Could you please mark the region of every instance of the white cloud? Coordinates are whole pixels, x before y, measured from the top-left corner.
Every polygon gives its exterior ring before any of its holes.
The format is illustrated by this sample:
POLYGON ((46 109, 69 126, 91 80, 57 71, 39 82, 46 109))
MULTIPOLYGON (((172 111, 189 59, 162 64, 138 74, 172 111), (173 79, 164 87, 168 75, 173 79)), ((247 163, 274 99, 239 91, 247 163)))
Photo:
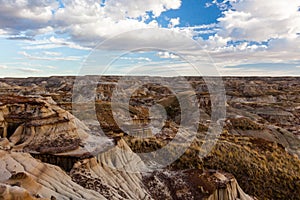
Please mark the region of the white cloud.
POLYGON ((168 58, 175 59, 179 58, 180 57, 172 53, 168 52, 164 51, 166 52, 158 52, 157 55, 158 56, 161 58, 170 59, 168 58))
POLYGON ((218 19, 220 23, 219 23, 223 30, 218 33, 223 37, 228 37, 234 40, 266 41, 271 38, 278 38, 289 37, 296 34, 300 32, 300 13, 298 10, 299 2, 294 0, 274 1, 265 1, 265 2, 258 0, 246 0, 242 1, 231 1, 233 9, 228 10, 223 12, 224 16, 218 19))
MULTIPOLYGON (((9 32, 15 35, 24 34, 33 36, 57 31, 71 35, 72 39, 77 42, 88 46, 92 46, 100 40, 104 40, 114 35, 124 32, 141 28, 158 27, 157 21, 154 20, 147 24, 143 21, 149 18, 151 12, 154 17, 158 17, 162 12, 172 9, 178 9, 181 5, 181 0, 141 0, 137 1, 127 0, 120 1, 116 0, 109 0, 105 2, 105 6, 102 7, 99 0, 63 0, 64 8, 59 8, 58 1, 52 0, 24 0, 18 1, 0 0, 1 5, 0 12, 0 33, 5 33, 9 32)), ((48 44, 28 48, 52 48, 56 45, 48 44)), ((71 47, 67 45, 71 48, 80 48, 77 46, 71 47)), ((49 42, 56 44, 54 40, 49 42)))
POLYGON ((43 54, 50 56, 60 56, 63 54, 60 52, 56 52, 44 51, 43 54))
POLYGON ((33 0, 29 1, 23 0, 13 0, 15 1, 7 0, 0 0, 0 27, 7 32, 9 32, 17 34, 23 31, 32 30, 37 30, 41 28, 47 27, 47 25, 52 18, 52 10, 58 9, 58 2, 49 0, 33 0))
POLYGON ((178 9, 181 5, 181 0, 158 0, 154 1, 150 0, 137 1, 127 0, 120 1, 116 0, 110 0, 105 2, 105 6, 101 7, 98 1, 92 0, 89 1, 81 0, 74 1, 70 0, 65 1, 65 8, 57 11, 54 18, 61 31, 71 34, 73 40, 92 46, 96 44, 101 40, 104 40, 114 36, 128 31, 146 28, 151 28, 158 27, 158 23, 155 19, 146 25, 145 20, 149 18, 149 12, 153 13, 154 17, 159 16, 164 11, 172 9, 178 9))
POLYGON ((218 6, 220 10, 227 10, 230 6, 229 7, 228 2, 234 3, 238 1, 239 0, 222 0, 224 1, 213 0, 211 3, 209 2, 204 5, 207 7, 207 8, 215 4, 216 5, 218 6))
POLYGON ((149 62, 152 61, 150 58, 146 57, 121 57, 118 59, 125 60, 130 60, 141 61, 145 61, 149 62))
MULTIPOLYGON (((242 64, 264 63, 294 63, 299 61, 300 43, 300 37, 298 33, 300 32, 300 12, 298 11, 300 3, 294 0, 280 1, 275 2, 271 1, 265 2, 257 0, 244 0, 242 1, 230 0, 232 7, 233 8, 223 12, 223 16, 219 18, 219 22, 214 29, 217 32, 207 40, 200 38, 196 41, 209 52, 214 62, 219 66, 234 66, 242 64)), ((225 0, 218 5, 225 7, 225 3, 229 1, 225 0)), ((196 52, 187 53, 187 54, 196 56, 196 52)))
POLYGON ((17 70, 27 73, 38 73, 42 72, 42 70, 31 68, 16 68, 17 70))
POLYGON ((0 65, 0 69, 7 69, 9 67, 5 65, 0 65))
POLYGON ((170 19, 170 22, 168 26, 170 28, 172 28, 180 24, 180 18, 178 17, 176 18, 174 18, 170 19))
POLYGON ((51 69, 58 69, 56 68, 58 67, 54 66, 48 65, 50 66, 46 66, 46 68, 51 69))
MULTIPOLYGON (((60 48, 64 47, 83 50, 90 50, 100 41, 104 41, 99 47, 105 50, 121 50, 139 47, 153 47, 160 51, 157 55, 163 58, 178 58, 171 52, 179 52, 192 59, 197 60, 203 49, 207 51, 218 66, 231 66, 263 62, 276 63, 284 62, 290 63, 299 61, 300 43, 300 21, 299 2, 292 0, 264 1, 258 0, 225 0, 221 1, 213 0, 212 3, 216 4, 223 9, 223 15, 218 19, 218 23, 201 25, 192 27, 179 27, 180 18, 169 19, 169 29, 174 32, 167 32, 163 29, 159 29, 159 23, 155 20, 146 25, 145 20, 150 18, 151 12, 154 17, 160 16, 164 11, 181 8, 181 0, 140 0, 136 1, 128 0, 107 0, 104 7, 100 6, 100 0, 63 0, 65 8, 59 8, 56 0, 22 0, 16 1, 0 0, 0 35, 24 36, 36 39, 32 41, 24 41, 25 46, 21 46, 25 50, 37 50, 41 49, 46 51, 36 54, 29 54, 24 51, 20 53, 27 58, 38 60, 63 60, 72 61, 82 59, 74 56, 63 57, 59 52, 52 51, 48 49, 60 48), (214 34, 206 40, 198 37, 199 48, 190 39, 200 34, 214 34), (232 9, 226 10, 230 2, 232 9), (35 37, 37 35, 44 37, 35 37)), ((149 61, 141 56, 135 61, 149 61)))
POLYGON ((125 32, 104 41, 98 46, 97 45, 96 49, 105 50, 125 50, 129 51, 142 50, 148 51, 155 50, 162 51, 169 50, 167 51, 178 50, 187 50, 185 49, 193 50, 196 44, 189 36, 190 32, 184 32, 179 29, 173 29, 173 31, 168 29, 156 28, 146 28, 144 29, 139 29, 127 32, 125 32))
POLYGON ((59 61, 77 61, 82 59, 82 57, 74 56, 67 56, 55 57, 51 57, 35 55, 28 54, 27 52, 23 51, 22 51, 18 53, 29 59, 34 60, 42 60, 59 61))
POLYGON ((120 19, 124 19, 124 17, 136 18, 141 16, 145 16, 147 11, 152 11, 154 17, 158 17, 163 12, 167 10, 174 9, 178 9, 181 5, 181 0, 154 0, 156 1, 150 0, 135 1, 129 0, 124 0, 120 1, 116 0, 110 0, 106 2, 106 6, 104 8, 106 12, 107 13, 111 13, 112 18, 120 19))
POLYGON ((46 39, 37 40, 26 43, 26 45, 21 48, 28 50, 47 49, 52 49, 56 48, 67 47, 72 49, 87 50, 91 50, 91 48, 81 46, 81 45, 71 41, 67 41, 67 40, 63 38, 59 38, 52 36, 50 38, 46 39))
POLYGON ((3 28, 2 30, 0 26, 0 35, 9 35, 9 33, 5 30, 3 28))

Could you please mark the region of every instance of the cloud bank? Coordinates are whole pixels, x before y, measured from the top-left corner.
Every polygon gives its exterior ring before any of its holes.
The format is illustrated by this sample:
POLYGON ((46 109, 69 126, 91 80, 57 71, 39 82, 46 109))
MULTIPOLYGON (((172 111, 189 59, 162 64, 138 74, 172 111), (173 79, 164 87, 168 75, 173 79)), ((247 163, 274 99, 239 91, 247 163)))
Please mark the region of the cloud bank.
MULTIPOLYGON (((300 14, 299 9, 300 3, 294 0, 263 1, 257 0, 235 0, 213 1, 207 4, 207 8, 215 4, 222 10, 222 14, 214 24, 200 24, 196 26, 182 26, 180 17, 170 18, 166 29, 173 31, 177 34, 166 34, 159 31, 162 27, 156 19, 167 11, 181 9, 182 0, 139 0, 135 1, 129 0, 63 0, 59 1, 53 0, 0 0, 0 34, 12 40, 24 40, 28 44, 22 48, 26 50, 49 50, 62 47, 81 50, 90 50, 98 44, 113 37, 117 38, 119 34, 128 32, 125 37, 114 39, 112 43, 103 47, 107 50, 118 50, 122 48, 130 48, 133 43, 141 43, 147 46, 160 44, 162 49, 170 49, 175 52, 179 51, 191 59, 197 60, 200 49, 186 45, 187 38, 195 40, 203 50, 207 51, 221 71, 229 73, 228 67, 244 64, 269 63, 276 63, 293 64, 299 66, 300 62, 299 54, 300 50, 300 14), (149 29, 152 31, 137 31, 142 29, 149 29), (208 33, 207 38, 201 36, 208 33), (179 37, 177 33, 183 36, 179 37)), ((51 60, 72 60, 79 58, 71 57, 62 58, 54 53, 42 56, 34 56, 24 51, 20 54, 30 59, 51 60)), ((176 55, 161 51, 157 55, 162 58, 177 59, 176 55)), ((300 70, 296 66, 294 70, 300 70)))

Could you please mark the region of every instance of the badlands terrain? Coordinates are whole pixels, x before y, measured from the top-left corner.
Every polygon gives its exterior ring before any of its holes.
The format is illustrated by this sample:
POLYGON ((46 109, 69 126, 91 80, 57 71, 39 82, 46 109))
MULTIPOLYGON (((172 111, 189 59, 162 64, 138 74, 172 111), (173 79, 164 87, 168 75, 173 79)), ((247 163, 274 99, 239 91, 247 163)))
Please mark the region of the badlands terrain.
POLYGON ((286 77, 223 77, 223 87, 216 87, 221 83, 213 78, 185 77, 191 88, 185 89, 173 78, 163 78, 153 83, 144 77, 137 77, 120 82, 121 77, 114 76, 100 77, 95 76, 77 77, 59 77, 7 78, 0 79, 0 199, 52 199, 163 199, 175 200, 184 199, 230 200, 273 199, 300 200, 300 78, 286 77), (196 125, 195 131, 181 125, 186 123, 196 125), (166 154, 157 153, 166 146, 170 147, 166 154), (119 86, 125 84, 122 88, 130 93, 129 99, 119 86), (171 84, 176 91, 158 82, 171 84), (185 111, 199 114, 184 116, 185 111), (219 130, 217 134, 210 137, 214 130, 219 130), (208 150, 205 144, 213 144, 208 150), (188 102, 191 97, 196 102, 188 102), (130 91, 130 86, 137 88, 130 91))

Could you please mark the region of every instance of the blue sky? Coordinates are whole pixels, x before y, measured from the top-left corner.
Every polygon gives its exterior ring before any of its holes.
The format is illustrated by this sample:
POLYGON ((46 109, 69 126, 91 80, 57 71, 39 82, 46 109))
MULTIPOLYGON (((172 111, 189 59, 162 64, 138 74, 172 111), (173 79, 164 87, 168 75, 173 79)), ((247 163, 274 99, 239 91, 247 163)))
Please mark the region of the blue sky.
POLYGON ((211 2, 212 1, 194 0, 190 0, 188 1, 182 1, 182 3, 179 9, 164 11, 158 18, 158 22, 160 22, 165 28, 169 24, 168 20, 164 20, 167 18, 175 18, 180 17, 180 22, 179 26, 195 26, 205 24, 217 23, 217 18, 221 16, 223 14, 216 4, 207 7, 206 4, 211 2))
POLYGON ((154 1, 150 0, 89 0, 45 0, 17 1, 0 0, 0 42, 2 50, 0 56, 0 67, 1 77, 16 77, 66 75, 75 75, 87 73, 126 74, 135 73, 155 75, 191 75, 210 74, 213 68, 220 75, 259 76, 264 75, 275 76, 300 75, 300 14, 299 9, 300 3, 296 0, 281 0, 264 2, 257 0, 158 0, 154 1))

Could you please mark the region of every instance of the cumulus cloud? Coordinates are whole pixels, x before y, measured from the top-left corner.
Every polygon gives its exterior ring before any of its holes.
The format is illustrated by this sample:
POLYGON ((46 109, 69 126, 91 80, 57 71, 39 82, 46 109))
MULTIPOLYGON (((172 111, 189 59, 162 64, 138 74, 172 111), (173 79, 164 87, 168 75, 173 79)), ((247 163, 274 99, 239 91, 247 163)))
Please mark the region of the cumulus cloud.
POLYGON ((228 37, 234 40, 266 41, 271 38, 278 38, 289 37, 296 34, 300 32, 300 12, 298 11, 298 7, 300 3, 294 0, 276 1, 269 1, 263 2, 259 0, 246 0, 244 1, 231 1, 232 9, 223 12, 224 16, 218 19, 219 24, 222 28, 219 34, 223 37, 228 37))
POLYGON ((128 0, 106 0, 103 6, 100 0, 63 0, 64 7, 60 7, 57 0, 0 0, 0 34, 4 35, 13 40, 23 40, 27 44, 21 48, 25 50, 46 50, 41 54, 29 54, 24 51, 20 53, 27 58, 41 60, 78 60, 78 57, 64 57, 58 53, 48 50, 55 48, 65 47, 82 50, 92 50, 99 41, 103 41, 98 47, 107 50, 126 50, 145 47, 149 48, 153 47, 160 53, 156 54, 162 58, 176 58, 176 55, 168 52, 178 52, 192 59, 198 60, 199 52, 206 50, 212 57, 217 66, 234 66, 239 64, 264 62, 275 63, 285 62, 286 63, 299 62, 300 42, 300 12, 298 11, 300 3, 294 0, 263 1, 259 0, 225 0, 221 1, 213 0, 211 4, 216 4, 222 9, 222 16, 218 18, 217 23, 200 25, 192 27, 180 27, 180 17, 169 19, 169 32, 161 29, 155 18, 168 10, 181 8, 181 0, 140 0, 136 1, 128 0), (201 38, 201 34, 211 34, 207 39, 201 38), (198 46, 191 42, 192 38, 198 42, 198 46), (45 37, 35 37, 41 35, 45 37))
POLYGON ((170 19, 170 22, 168 26, 170 28, 172 28, 180 24, 180 18, 178 17, 176 18, 174 18, 170 19))
POLYGON ((1 7, 0 8, 0 25, 1 29, 6 31, 8 33, 18 34, 23 31, 32 30, 30 31, 37 30, 47 27, 52 18, 52 11, 58 9, 58 2, 53 0, 32 0, 28 1, 24 0, 0 0, 1 7))
POLYGON ((157 55, 161 58, 170 59, 168 58, 172 59, 176 59, 180 57, 172 53, 168 52, 164 51, 166 52, 158 52, 157 55))
POLYGON ((149 0, 138 1, 126 0, 121 1, 115 0, 111 0, 107 1, 104 8, 107 13, 111 13, 111 16, 116 19, 124 19, 124 17, 135 18, 142 16, 143 17, 147 16, 147 11, 151 11, 153 13, 154 17, 157 17, 161 15, 161 13, 167 10, 174 9, 178 9, 181 5, 181 0, 155 0, 157 1, 149 0))
POLYGON ((100 40, 104 40, 116 35, 129 31, 145 28, 151 28, 158 27, 158 23, 154 18, 150 23, 145 23, 145 20, 153 13, 153 17, 157 17, 164 11, 172 9, 178 9, 181 5, 181 0, 159 0, 155 1, 149 0, 138 1, 126 0, 121 1, 113 0, 106 1, 104 6, 100 6, 99 2, 94 0, 87 1, 83 0, 71 1, 73 0, 65 0, 65 9, 59 9, 55 14, 54 18, 62 32, 70 33, 73 39, 74 40, 87 43, 92 42, 92 46, 100 40))
MULTIPOLYGON (((245 0, 241 1, 233 0, 225 0, 220 3, 214 0, 214 3, 223 8, 223 16, 219 18, 216 26, 214 35, 209 36, 208 41, 198 37, 197 41, 201 47, 207 50, 216 64, 220 66, 234 66, 242 64, 261 63, 267 62, 270 63, 299 63, 300 41, 299 33, 300 31, 300 12, 298 11, 300 3, 293 0, 270 2, 272 1, 265 2, 257 0, 245 0)), ((194 51, 189 54, 196 56, 194 51)))
POLYGON ((155 50, 156 51, 163 51, 167 50, 171 51, 173 50, 177 51, 188 50, 193 50, 197 44, 189 37, 189 32, 183 32, 180 30, 174 30, 172 31, 168 29, 156 28, 147 28, 145 29, 141 29, 133 30, 128 32, 124 32, 108 39, 101 43, 95 49, 110 50, 122 50, 133 51, 138 50, 151 51, 155 50))
MULTIPOLYGON (((5 33, 17 35, 20 34, 25 34, 25 36, 32 36, 52 32, 57 32, 69 34, 74 41, 87 45, 94 45, 100 40, 104 40, 113 35, 132 30, 151 27, 158 27, 158 23, 154 20, 149 23, 144 22, 150 16, 157 17, 163 12, 172 9, 178 9, 181 5, 181 0, 158 0, 154 1, 150 0, 137 1, 127 0, 120 1, 114 0, 109 0, 105 1, 105 6, 101 6, 101 0, 63 0, 64 7, 60 7, 58 1, 52 0, 26 0, 18 1, 0 0, 1 5, 0 12, 0 33, 5 33)), ((177 24, 173 19, 173 23, 177 24)))

